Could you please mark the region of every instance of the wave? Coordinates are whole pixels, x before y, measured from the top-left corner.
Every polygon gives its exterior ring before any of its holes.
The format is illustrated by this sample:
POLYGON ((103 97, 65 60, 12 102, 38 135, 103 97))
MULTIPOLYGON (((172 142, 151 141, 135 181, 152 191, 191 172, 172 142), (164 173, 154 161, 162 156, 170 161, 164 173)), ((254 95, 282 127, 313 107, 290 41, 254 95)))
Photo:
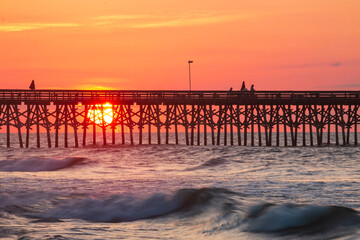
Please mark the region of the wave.
POLYGON ((285 232, 289 233, 294 232, 300 232, 303 234, 307 234, 326 231, 341 226, 343 227, 348 226, 359 226, 360 222, 360 218, 359 213, 355 210, 350 208, 339 206, 300 205, 290 203, 279 205, 267 203, 263 204, 259 204, 251 207, 246 219, 249 232, 285 232))
POLYGON ((200 169, 209 168, 225 164, 227 163, 227 160, 225 158, 219 157, 214 157, 216 158, 212 158, 206 161, 200 165, 192 168, 186 169, 187 170, 196 170, 200 169))
POLYGON ((84 163, 87 158, 81 157, 70 157, 62 159, 56 159, 36 157, 31 157, 29 158, 22 159, 8 160, 0 161, 0 171, 7 172, 11 172, 15 171, 26 172, 50 171, 54 171, 58 170, 72 167, 79 164, 84 163))
POLYGON ((222 192, 228 193, 229 191, 221 189, 204 188, 202 189, 182 189, 171 195, 159 193, 153 195, 148 198, 140 200, 132 196, 120 195, 114 195, 104 199, 98 198, 93 198, 89 197, 85 199, 77 200, 59 206, 48 214, 41 216, 46 218, 67 219, 73 218, 80 219, 92 222, 125 222, 167 216, 167 215, 179 212, 190 213, 201 212, 214 199, 222 192))

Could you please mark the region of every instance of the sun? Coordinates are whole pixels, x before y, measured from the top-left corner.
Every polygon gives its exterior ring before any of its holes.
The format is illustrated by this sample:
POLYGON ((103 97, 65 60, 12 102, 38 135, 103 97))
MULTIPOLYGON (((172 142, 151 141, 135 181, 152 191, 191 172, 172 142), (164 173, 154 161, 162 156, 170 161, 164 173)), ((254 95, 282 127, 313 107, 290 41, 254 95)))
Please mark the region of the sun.
POLYGON ((102 104, 92 105, 91 105, 89 110, 87 116, 90 121, 94 122, 99 125, 103 125, 103 124, 107 125, 112 123, 113 121, 113 106, 109 103, 108 103, 101 105, 102 104))

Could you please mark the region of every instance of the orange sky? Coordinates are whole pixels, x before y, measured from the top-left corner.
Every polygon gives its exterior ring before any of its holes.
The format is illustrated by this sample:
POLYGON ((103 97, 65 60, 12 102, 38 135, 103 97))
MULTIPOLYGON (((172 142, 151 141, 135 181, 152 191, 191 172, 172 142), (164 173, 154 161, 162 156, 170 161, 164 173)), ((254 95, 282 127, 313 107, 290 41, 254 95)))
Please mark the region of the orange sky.
POLYGON ((34 78, 38 89, 51 89, 55 88, 74 89, 163 89, 188 90, 188 69, 187 60, 192 59, 192 88, 196 90, 226 90, 230 88, 239 89, 243 80, 261 90, 360 90, 360 0, 223 0, 125 0, 0 0, 0 78, 1 88, 26 89, 34 78))

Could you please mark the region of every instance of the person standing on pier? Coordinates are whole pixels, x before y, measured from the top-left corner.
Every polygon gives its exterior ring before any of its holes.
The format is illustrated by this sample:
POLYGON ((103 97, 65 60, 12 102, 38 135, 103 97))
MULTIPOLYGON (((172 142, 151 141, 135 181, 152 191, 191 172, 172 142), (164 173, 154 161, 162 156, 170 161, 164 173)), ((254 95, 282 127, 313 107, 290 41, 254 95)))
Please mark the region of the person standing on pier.
POLYGON ((251 86, 250 92, 255 92, 254 84, 252 85, 251 86))
POLYGON ((29 88, 31 89, 29 90, 35 90, 35 83, 33 79, 31 83, 31 84, 29 88))
POLYGON ((242 84, 241 91, 243 91, 246 87, 245 86, 245 82, 244 80, 242 84))
POLYGON ((248 90, 245 85, 245 81, 243 81, 241 89, 241 92, 247 92, 248 90))

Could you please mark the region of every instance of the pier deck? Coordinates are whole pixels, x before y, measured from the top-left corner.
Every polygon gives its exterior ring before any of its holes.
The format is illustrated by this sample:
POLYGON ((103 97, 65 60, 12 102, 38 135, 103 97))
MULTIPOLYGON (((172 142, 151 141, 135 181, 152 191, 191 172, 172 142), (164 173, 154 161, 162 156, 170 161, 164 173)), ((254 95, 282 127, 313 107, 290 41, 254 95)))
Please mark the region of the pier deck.
POLYGON ((155 130, 158 144, 162 143, 160 135, 165 134, 165 144, 169 144, 169 135, 174 134, 174 144, 179 144, 179 131, 185 132, 185 144, 190 145, 199 144, 249 145, 254 146, 257 133, 257 145, 276 146, 297 146, 301 141, 303 145, 319 145, 330 144, 332 134, 336 145, 358 144, 358 129, 360 121, 359 109, 360 103, 360 91, 261 91, 251 92, 229 91, 147 91, 113 90, 21 90, 5 89, 0 91, 0 129, 5 127, 7 135, 7 147, 10 147, 10 132, 14 131, 18 132, 18 142, 20 147, 24 147, 22 129, 26 130, 25 148, 30 146, 30 131, 37 133, 36 146, 40 148, 40 132, 45 131, 47 135, 48 148, 53 145, 50 132, 55 131, 55 147, 59 147, 59 131, 65 134, 63 147, 68 147, 68 129, 72 128, 75 139, 75 147, 79 147, 78 132, 82 129, 82 144, 87 145, 86 136, 88 129, 92 127, 93 143, 96 144, 96 132, 99 128, 103 133, 103 144, 107 144, 106 131, 111 129, 112 135, 112 143, 115 144, 117 131, 121 137, 121 144, 125 143, 125 132, 129 132, 129 143, 134 144, 134 132, 138 132, 138 144, 144 144, 143 133, 147 132, 148 144, 152 143, 151 132, 155 130), (109 115, 111 120, 105 120, 109 115), (303 138, 299 137, 301 131, 303 138), (111 106, 105 106, 106 102, 111 106), (283 139, 280 140, 280 132, 283 139))

